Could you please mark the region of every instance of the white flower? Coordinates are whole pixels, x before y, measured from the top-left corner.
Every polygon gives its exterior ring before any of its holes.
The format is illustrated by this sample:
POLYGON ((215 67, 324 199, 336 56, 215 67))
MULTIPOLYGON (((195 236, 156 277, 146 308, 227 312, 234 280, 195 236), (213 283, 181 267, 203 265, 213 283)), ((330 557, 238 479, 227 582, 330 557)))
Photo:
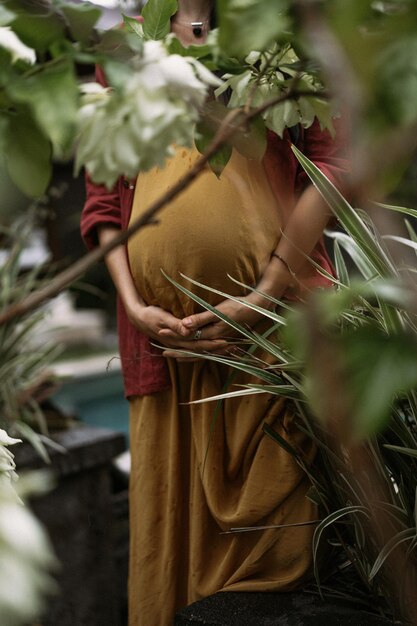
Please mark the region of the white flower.
POLYGON ((8 435, 5 430, 1 429, 0 430, 0 444, 5 445, 10 445, 18 443, 19 443, 23 440, 19 439, 13 438, 8 435))
POLYGON ((11 54, 12 64, 19 60, 23 60, 31 64, 36 63, 36 55, 35 50, 26 46, 12 30, 9 26, 0 27, 0 47, 6 49, 11 54))
POLYGON ((18 503, 0 484, 0 578, 2 582, 0 590, 0 604, 3 624, 12 626, 33 621, 44 609, 47 595, 56 590, 56 584, 48 572, 52 569, 57 569, 57 561, 53 553, 49 540, 40 524, 30 511, 24 505, 18 503))
MULTIPOLYGON (((46 533, 33 514, 23 503, 14 487, 18 475, 14 472, 15 464, 13 454, 5 447, 21 441, 10 436, 0 428, 0 578, 1 582, 0 591, 1 625, 18 626, 19 624, 31 622, 44 610, 47 595, 56 589, 56 585, 49 572, 57 567, 57 561, 46 533)), ((41 475, 39 479, 45 482, 45 478, 41 475)), ((25 481, 29 483, 29 477, 25 477, 25 481)), ((35 484, 36 480, 30 481, 35 484)))
POLYGON ((135 73, 122 90, 104 94, 93 86, 84 88, 84 103, 79 112, 80 139, 77 154, 77 166, 84 164, 94 180, 111 188, 120 174, 133 178, 140 171, 147 170, 156 165, 163 165, 165 158, 172 155, 172 145, 192 145, 195 123, 198 119, 200 110, 207 96, 209 86, 217 86, 222 83, 195 59, 172 55, 168 55, 162 43, 157 41, 144 42, 143 55, 135 60, 135 73))

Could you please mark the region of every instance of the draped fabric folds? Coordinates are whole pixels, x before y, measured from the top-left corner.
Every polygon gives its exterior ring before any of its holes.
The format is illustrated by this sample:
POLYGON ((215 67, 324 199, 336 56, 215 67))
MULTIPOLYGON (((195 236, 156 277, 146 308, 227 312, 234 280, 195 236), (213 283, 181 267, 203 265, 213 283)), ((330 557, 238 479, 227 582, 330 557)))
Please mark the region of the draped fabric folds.
MULTIPOLYGON (((311 567, 312 525, 289 526, 278 529, 232 534, 224 533, 231 528, 260 525, 288 525, 308 522, 316 518, 315 506, 306 497, 308 479, 292 456, 263 433, 261 424, 268 423, 310 463, 314 457, 314 447, 295 426, 291 406, 284 398, 261 394, 198 404, 189 402, 235 389, 254 380, 246 373, 233 371, 224 364, 202 360, 185 364, 171 359, 168 363, 172 389, 155 394, 131 398, 130 423, 132 464, 130 486, 130 521, 131 543, 129 579, 129 626, 170 626, 176 609, 218 591, 289 591, 301 582, 311 567)), ((198 310, 194 302, 172 286, 160 270, 196 291, 182 274, 233 295, 242 295, 242 290, 228 275, 247 285, 256 284, 280 236, 280 211, 261 164, 234 154, 219 180, 209 169, 160 215, 158 225, 141 230, 129 243, 129 261, 137 288, 148 304, 161 306, 180 318, 198 310)), ((191 167, 197 155, 194 151, 178 149, 176 155, 163 170, 156 170, 139 176, 132 214, 132 220, 191 167)), ((223 297, 201 289, 197 292, 215 306, 223 297)), ((257 352, 256 357, 272 365, 271 356, 257 352)), ((261 333, 269 325, 263 320, 257 329, 261 333)))

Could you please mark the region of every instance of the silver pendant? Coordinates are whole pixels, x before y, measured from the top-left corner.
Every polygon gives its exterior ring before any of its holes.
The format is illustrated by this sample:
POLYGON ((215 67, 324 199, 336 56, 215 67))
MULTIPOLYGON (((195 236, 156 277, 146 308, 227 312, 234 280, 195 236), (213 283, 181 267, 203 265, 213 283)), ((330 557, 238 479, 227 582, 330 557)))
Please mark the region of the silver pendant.
POLYGON ((191 24, 193 31, 194 36, 198 38, 202 36, 202 34, 203 22, 192 22, 191 24))

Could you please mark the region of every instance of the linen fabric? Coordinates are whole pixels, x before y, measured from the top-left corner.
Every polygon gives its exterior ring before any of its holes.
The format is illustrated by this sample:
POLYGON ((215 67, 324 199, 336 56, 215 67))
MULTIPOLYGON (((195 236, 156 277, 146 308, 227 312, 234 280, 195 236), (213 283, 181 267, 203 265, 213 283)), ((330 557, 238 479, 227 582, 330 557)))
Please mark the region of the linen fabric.
MULTIPOLYGON (((129 321, 120 299, 118 299, 118 321, 119 345, 126 397, 148 394, 169 388, 170 383, 165 361, 160 355, 160 351, 152 346, 146 337, 137 330, 129 321)), ((97 226, 104 224, 110 224, 122 229, 126 229, 130 217, 136 181, 121 177, 110 191, 103 185, 96 185, 86 173, 86 191, 87 195, 81 218, 81 232, 88 249, 94 248, 97 244, 97 226)), ((280 217, 283 228, 288 219, 301 192, 308 183, 307 175, 302 171, 291 149, 291 143, 287 130, 282 139, 268 130, 267 137, 267 149, 262 162, 272 190, 280 208, 280 217)), ((347 163, 344 132, 341 124, 336 120, 336 139, 332 138, 327 130, 322 131, 317 119, 309 129, 300 128, 300 137, 297 145, 320 169, 334 184, 339 185, 341 178, 347 169, 347 163)), ((312 258, 330 274, 334 273, 332 266, 321 238, 312 254, 312 258)), ((310 274, 305 279, 309 287, 329 287, 329 281, 318 272, 312 265, 308 264, 305 271, 310 274)), ((98 70, 98 79, 104 83, 102 73, 98 70)), ((196 220, 198 220, 198 205, 196 205, 196 220)))
MULTIPOLYGON (((305 497, 310 483, 292 455, 263 434, 262 423, 267 422, 309 465, 314 457, 314 446, 296 427, 291 406, 284 398, 261 394, 206 403, 189 404, 194 401, 237 389, 250 382, 260 382, 244 372, 236 372, 224 364, 203 359, 193 363, 180 363, 168 358, 169 390, 130 399, 131 468, 130 483, 130 517, 129 626, 170 626, 176 610, 190 603, 218 591, 289 591, 302 581, 310 569, 312 524, 317 514, 312 502, 305 497), (284 528, 225 535, 231 527, 278 525, 284 528)), ((161 270, 216 306, 223 296, 191 285, 181 273, 232 295, 242 295, 242 288, 227 276, 249 285, 257 283, 280 237, 281 215, 262 163, 249 161, 235 152, 219 179, 207 168, 196 181, 165 209, 157 225, 146 227, 129 240, 128 249, 131 271, 139 292, 149 304, 160 306, 183 318, 199 309, 194 301, 171 284, 161 270)), ((164 168, 139 175, 131 219, 139 217, 152 201, 189 170, 198 156, 195 151, 180 148, 164 168)), ((275 362, 270 355, 259 351, 254 355, 265 368, 275 362)), ((271 323, 264 319, 256 327, 257 332, 265 332, 271 323)))

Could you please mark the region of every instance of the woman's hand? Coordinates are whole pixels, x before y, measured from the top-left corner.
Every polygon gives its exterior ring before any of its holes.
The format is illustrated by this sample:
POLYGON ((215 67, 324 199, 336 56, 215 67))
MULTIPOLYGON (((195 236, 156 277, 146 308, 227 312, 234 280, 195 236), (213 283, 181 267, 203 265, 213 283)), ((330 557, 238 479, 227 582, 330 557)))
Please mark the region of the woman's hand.
MULTIPOLYGON (((192 333, 193 338, 198 330, 201 330, 201 339, 206 340, 226 340, 231 337, 240 334, 227 323, 223 321, 210 311, 205 311, 187 317, 181 320, 182 332, 192 333)), ((222 313, 234 321, 245 327, 252 327, 261 319, 262 314, 255 311, 244 304, 244 302, 259 304, 255 301, 256 297, 251 294, 241 298, 242 302, 238 302, 234 300, 226 299, 215 307, 218 311, 222 313)), ((166 328, 160 331, 160 335, 169 338, 174 336, 171 329, 166 328)))
MULTIPOLYGON (((227 323, 210 311, 207 311, 187 317, 182 320, 183 327, 195 335, 197 330, 201 330, 201 338, 210 340, 221 339, 226 339, 240 334, 227 323)), ((240 298, 242 302, 228 299, 224 300, 214 308, 235 322, 244 327, 252 327, 261 319, 262 315, 245 305, 244 301, 250 302, 250 296, 240 298)))
POLYGON ((183 360, 197 360, 198 357, 188 357, 184 355, 175 355, 176 350, 185 350, 198 352, 215 351, 223 348, 227 345, 227 341, 219 339, 201 339, 197 341, 194 338, 194 333, 183 325, 181 320, 158 306, 148 306, 137 301, 135 304, 131 304, 127 311, 129 319, 134 326, 143 333, 156 342, 165 346, 169 349, 163 352, 164 356, 174 356, 183 360))

